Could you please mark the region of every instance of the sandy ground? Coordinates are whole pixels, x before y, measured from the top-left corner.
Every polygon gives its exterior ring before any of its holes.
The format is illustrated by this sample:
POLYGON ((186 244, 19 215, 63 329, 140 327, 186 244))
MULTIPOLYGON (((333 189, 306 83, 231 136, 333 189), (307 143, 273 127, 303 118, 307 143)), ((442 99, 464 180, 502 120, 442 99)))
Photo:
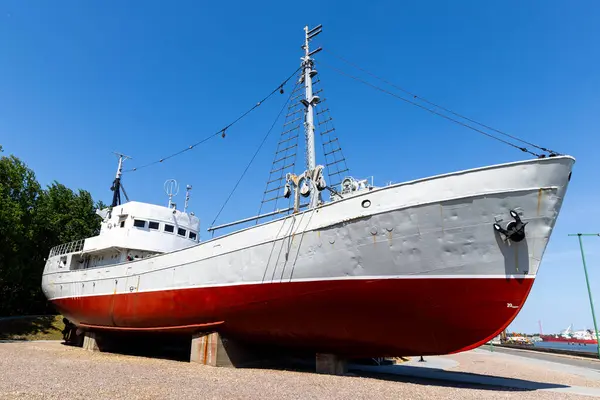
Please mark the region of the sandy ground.
MULTIPOLYGON (((58 343, 25 342, 21 343, 0 343, 0 399, 249 399, 454 399, 582 399, 591 397, 572 394, 533 390, 498 389, 467 384, 424 380, 386 375, 369 376, 330 376, 311 373, 273 370, 216 368, 174 361, 101 353, 91 353, 79 348, 68 347, 58 343)), ((578 375, 533 366, 517 357, 497 354, 490 356, 481 350, 457 355, 442 357, 459 362, 451 370, 510 377, 541 382, 593 387, 600 386, 598 381, 578 375)))

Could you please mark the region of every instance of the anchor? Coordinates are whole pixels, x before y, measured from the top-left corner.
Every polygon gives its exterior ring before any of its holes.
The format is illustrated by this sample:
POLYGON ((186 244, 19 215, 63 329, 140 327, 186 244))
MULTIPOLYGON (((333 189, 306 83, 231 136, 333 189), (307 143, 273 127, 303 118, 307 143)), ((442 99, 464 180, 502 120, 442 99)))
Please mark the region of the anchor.
POLYGON ((495 223, 493 225, 494 229, 498 232, 502 234, 507 238, 514 242, 518 242, 522 241, 525 237, 525 227, 527 224, 527 222, 523 222, 517 212, 511 209, 510 214, 514 221, 511 221, 506 225, 506 229, 502 228, 499 224, 495 223))

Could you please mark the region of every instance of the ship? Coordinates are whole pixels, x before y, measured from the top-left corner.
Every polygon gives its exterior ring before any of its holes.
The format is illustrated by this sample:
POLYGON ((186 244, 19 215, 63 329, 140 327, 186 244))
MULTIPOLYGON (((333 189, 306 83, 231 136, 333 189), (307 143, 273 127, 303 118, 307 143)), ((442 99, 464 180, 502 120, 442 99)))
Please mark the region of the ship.
POLYGON ((569 327, 562 331, 558 334, 552 334, 540 335, 544 342, 559 342, 573 344, 593 344, 597 345, 598 343, 597 339, 593 330, 582 330, 572 331, 572 324, 569 327))
MULTIPOLYGON (((313 88, 317 74, 314 56, 320 48, 311 51, 309 45, 323 27, 304 28, 303 55, 297 81, 301 97, 291 105, 300 109, 306 168, 302 173, 286 172, 281 194, 292 206, 243 220, 251 224, 205 240, 200 240, 200 221, 194 214, 171 203, 165 206, 134 201, 121 202, 125 156, 119 155, 111 206, 97 212, 102 218, 99 235, 52 248, 46 261, 41 284, 45 296, 79 330, 98 332, 158 333, 182 336, 214 331, 228 338, 350 357, 376 357, 450 354, 478 347, 500 334, 522 309, 531 289, 564 200, 575 159, 558 153, 507 163, 480 167, 378 186, 367 180, 346 175, 338 186, 326 181, 325 174, 329 166, 315 163, 315 120, 324 102, 313 88)), ((235 223, 210 228, 213 232, 235 223)))

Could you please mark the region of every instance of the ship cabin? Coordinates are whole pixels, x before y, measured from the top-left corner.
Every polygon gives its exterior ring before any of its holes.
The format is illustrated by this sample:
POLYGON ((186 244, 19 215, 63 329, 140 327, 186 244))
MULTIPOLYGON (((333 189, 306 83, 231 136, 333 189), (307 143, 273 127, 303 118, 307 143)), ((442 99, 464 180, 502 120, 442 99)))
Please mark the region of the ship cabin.
POLYGON ((121 205, 96 211, 103 218, 99 235, 85 239, 53 247, 46 262, 45 272, 59 272, 109 266, 134 261, 177 250, 192 246, 199 242, 200 220, 192 213, 185 213, 176 209, 152 204, 131 201, 121 205))

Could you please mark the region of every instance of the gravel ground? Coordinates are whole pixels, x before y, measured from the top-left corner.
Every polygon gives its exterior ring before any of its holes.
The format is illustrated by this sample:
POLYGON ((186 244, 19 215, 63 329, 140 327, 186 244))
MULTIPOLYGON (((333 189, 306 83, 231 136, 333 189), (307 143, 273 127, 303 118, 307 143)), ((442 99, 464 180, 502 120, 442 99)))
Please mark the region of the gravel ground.
MULTIPOLYGON (((542 362, 533 362, 529 359, 500 353, 492 353, 485 350, 476 350, 450 356, 450 358, 459 362, 459 366, 449 370, 454 371, 465 372, 519 379, 547 383, 557 383, 570 386, 578 386, 600 388, 600 380, 578 375, 576 373, 565 373, 560 370, 570 370, 575 372, 581 369, 565 366, 559 370, 540 367, 549 363, 542 362)), ((600 378, 600 374, 596 371, 589 371, 589 375, 594 375, 600 378)))
MULTIPOLYGON (((479 386, 428 381, 416 381, 408 378, 383 376, 372 378, 353 376, 338 377, 308 373, 271 370, 215 368, 175 361, 101 353, 91 353, 79 348, 66 347, 56 342, 48 343, 29 342, 25 343, 0 343, 0 399, 224 399, 263 399, 267 398, 282 399, 388 399, 567 399, 590 398, 570 394, 534 391, 515 391, 483 389, 479 386)), ((533 379, 534 371, 526 370, 522 373, 523 366, 481 354, 471 352, 447 357, 460 361, 462 365, 453 369, 479 373, 488 373, 498 376, 518 375, 519 379, 533 379)), ((542 375, 538 379, 548 381, 556 378, 559 383, 565 383, 567 379, 573 379, 574 384, 582 386, 587 382, 579 382, 580 377, 554 373, 559 375, 542 375)))

